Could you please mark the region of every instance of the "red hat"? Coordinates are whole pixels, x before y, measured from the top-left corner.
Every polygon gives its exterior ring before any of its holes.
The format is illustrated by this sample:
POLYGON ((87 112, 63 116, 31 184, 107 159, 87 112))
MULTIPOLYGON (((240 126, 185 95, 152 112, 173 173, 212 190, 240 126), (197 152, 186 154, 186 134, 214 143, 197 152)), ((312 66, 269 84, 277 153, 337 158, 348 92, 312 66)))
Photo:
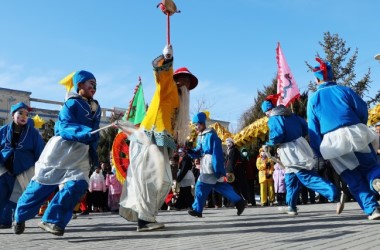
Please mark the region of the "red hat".
POLYGON ((197 85, 198 83, 198 79, 185 67, 181 67, 174 72, 173 77, 176 82, 178 77, 182 75, 188 75, 186 76, 190 77, 190 85, 189 90, 190 90, 194 89, 197 85))

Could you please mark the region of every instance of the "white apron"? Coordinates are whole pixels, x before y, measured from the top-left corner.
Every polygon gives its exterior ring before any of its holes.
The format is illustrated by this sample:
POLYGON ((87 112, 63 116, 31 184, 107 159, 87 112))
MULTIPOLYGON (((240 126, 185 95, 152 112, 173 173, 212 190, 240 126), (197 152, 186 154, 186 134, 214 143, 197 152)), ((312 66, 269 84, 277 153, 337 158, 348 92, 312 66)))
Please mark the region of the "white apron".
POLYGON ((312 170, 316 162, 314 158, 314 153, 307 141, 303 137, 299 137, 299 138, 293 141, 281 144, 279 148, 279 155, 282 163, 285 167, 287 173, 293 173, 297 172, 302 169, 312 170))
POLYGON ((320 146, 320 151, 324 159, 329 160, 332 165, 338 174, 341 174, 344 170, 348 169, 352 170, 359 166, 359 162, 356 157, 355 152, 366 153, 371 153, 370 149, 368 145, 372 143, 375 147, 378 142, 378 137, 375 131, 371 130, 364 124, 358 124, 345 127, 343 127, 328 133, 324 135, 322 142, 320 146))
POLYGON ((89 146, 79 142, 65 140, 59 136, 54 136, 49 140, 35 165, 35 174, 32 180, 34 180, 42 184, 49 185, 56 185, 73 180, 85 180, 88 184, 89 180, 90 163, 89 158, 89 146))

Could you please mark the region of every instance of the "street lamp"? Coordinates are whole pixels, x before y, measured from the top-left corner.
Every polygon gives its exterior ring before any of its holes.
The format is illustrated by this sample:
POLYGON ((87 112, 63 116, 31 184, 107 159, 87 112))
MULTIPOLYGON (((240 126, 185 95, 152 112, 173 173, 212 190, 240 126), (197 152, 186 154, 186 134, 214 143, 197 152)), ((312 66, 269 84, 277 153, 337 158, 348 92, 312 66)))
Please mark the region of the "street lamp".
POLYGON ((374 59, 376 60, 380 60, 380 54, 376 54, 378 55, 375 55, 374 59))

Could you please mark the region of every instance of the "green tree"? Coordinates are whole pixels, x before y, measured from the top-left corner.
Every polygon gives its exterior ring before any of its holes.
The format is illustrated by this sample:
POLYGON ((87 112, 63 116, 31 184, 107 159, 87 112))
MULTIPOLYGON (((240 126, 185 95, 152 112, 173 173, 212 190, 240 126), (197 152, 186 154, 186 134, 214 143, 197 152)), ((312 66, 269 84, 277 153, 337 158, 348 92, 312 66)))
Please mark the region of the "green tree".
POLYGON ((50 138, 54 136, 54 130, 55 122, 51 119, 45 123, 42 127, 42 134, 41 134, 43 139, 46 143, 48 142, 50 138))
MULTIPOLYGON (((340 38, 338 34, 331 34, 329 31, 324 33, 323 41, 319 43, 325 54, 325 58, 318 53, 315 55, 331 63, 333 69, 335 81, 339 84, 350 87, 362 98, 367 100, 368 107, 380 101, 380 89, 373 91, 369 96, 369 89, 371 86, 371 77, 370 79, 371 70, 369 67, 368 70, 360 80, 356 80, 357 76, 356 77, 355 67, 358 56, 358 51, 357 47, 351 54, 351 48, 346 46, 346 41, 340 38)), ((314 91, 316 90, 316 84, 310 81, 309 86, 309 90, 314 91)), ((316 63, 310 65, 307 61, 306 64, 309 68, 311 70, 316 63)))

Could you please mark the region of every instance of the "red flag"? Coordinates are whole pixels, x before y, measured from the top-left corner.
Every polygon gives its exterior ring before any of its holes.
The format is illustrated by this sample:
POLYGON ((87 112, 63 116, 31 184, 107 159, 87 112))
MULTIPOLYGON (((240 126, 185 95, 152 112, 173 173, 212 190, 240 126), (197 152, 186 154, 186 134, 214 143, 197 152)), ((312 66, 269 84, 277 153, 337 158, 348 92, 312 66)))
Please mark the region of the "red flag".
POLYGON ((283 105, 287 106, 295 101, 300 95, 299 90, 293 75, 287 63, 284 55, 280 46, 279 42, 276 51, 276 56, 278 68, 277 79, 277 93, 280 95, 277 101, 277 105, 283 104, 283 105))

